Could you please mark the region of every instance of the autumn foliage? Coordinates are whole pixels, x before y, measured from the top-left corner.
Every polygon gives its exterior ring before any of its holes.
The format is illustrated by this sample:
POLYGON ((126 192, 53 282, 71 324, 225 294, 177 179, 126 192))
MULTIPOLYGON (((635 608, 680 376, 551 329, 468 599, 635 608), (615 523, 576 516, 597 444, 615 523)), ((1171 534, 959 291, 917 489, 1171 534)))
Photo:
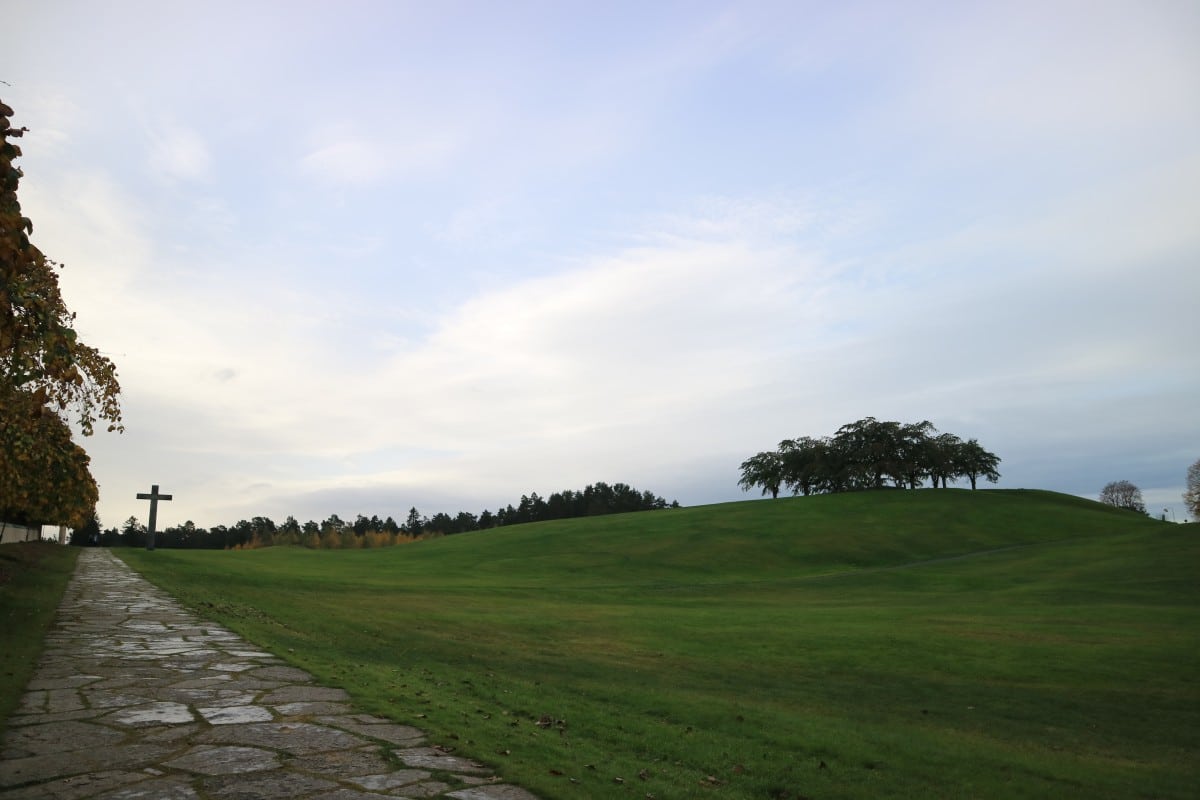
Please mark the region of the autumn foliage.
POLYGON ((16 194, 23 172, 13 164, 22 151, 11 141, 24 135, 28 129, 11 127, 12 109, 0 101, 0 404, 4 415, 0 427, 0 517, 16 522, 80 525, 90 518, 99 494, 85 452, 71 440, 69 421, 74 421, 85 436, 91 435, 97 422, 107 423, 108 431, 121 430, 120 389, 113 363, 97 350, 82 343, 73 328, 74 316, 66 307, 60 291, 56 264, 31 243, 32 221, 23 215, 16 194))

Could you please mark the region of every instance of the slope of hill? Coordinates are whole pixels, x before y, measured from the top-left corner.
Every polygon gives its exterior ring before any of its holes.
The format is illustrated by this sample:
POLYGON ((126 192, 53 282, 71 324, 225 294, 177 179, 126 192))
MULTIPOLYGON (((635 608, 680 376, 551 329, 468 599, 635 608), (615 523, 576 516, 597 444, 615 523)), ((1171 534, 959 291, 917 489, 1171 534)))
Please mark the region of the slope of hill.
POLYGON ((379 551, 321 552, 285 549, 238 553, 165 551, 124 553, 135 567, 186 601, 348 690, 368 709, 418 724, 548 797, 1009 797, 1186 797, 1196 784, 1200 724, 1195 653, 1200 651, 1197 527, 1171 525, 1047 491, 879 492, 749 502, 520 526, 379 551))

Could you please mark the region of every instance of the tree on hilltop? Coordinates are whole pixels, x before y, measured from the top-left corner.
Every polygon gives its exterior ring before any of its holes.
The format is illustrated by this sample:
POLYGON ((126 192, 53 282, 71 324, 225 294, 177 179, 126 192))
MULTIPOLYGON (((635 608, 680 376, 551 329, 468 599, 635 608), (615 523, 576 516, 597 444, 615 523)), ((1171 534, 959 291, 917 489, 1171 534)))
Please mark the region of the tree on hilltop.
MULTIPOLYGON (((829 441, 824 439, 820 440, 805 436, 794 439, 780 441, 777 452, 781 469, 783 482, 796 494, 808 495, 821 490, 823 473, 829 460, 829 441)), ((747 478, 743 467, 743 479, 739 484, 745 491, 751 488, 758 482, 752 480, 746 486, 747 478)))
POLYGON ((928 440, 924 450, 925 464, 930 479, 934 488, 938 488, 939 484, 942 488, 946 488, 948 481, 959 476, 955 462, 964 444, 958 436, 950 433, 942 433, 928 440))
POLYGON ((1143 514, 1147 513, 1140 488, 1125 479, 1108 483, 1102 490, 1099 496, 1100 502, 1114 507, 1136 511, 1143 514))
POLYGON ((1186 489, 1183 495, 1184 502, 1193 519, 1200 518, 1200 460, 1198 460, 1188 468, 1186 480, 1186 489))
POLYGON ((758 487, 776 497, 781 486, 787 486, 796 494, 832 493, 889 487, 916 489, 928 478, 934 488, 960 478, 967 478, 974 490, 980 477, 994 483, 999 479, 999 457, 985 449, 974 438, 965 442, 953 434, 939 434, 932 422, 903 423, 867 417, 840 427, 832 437, 816 438, 806 436, 781 441, 776 451, 761 452, 741 463, 739 486, 746 491, 758 487))
POLYGON ((777 499, 780 487, 783 483, 782 460, 778 453, 770 452, 760 452, 741 463, 741 477, 738 485, 746 491, 756 486, 761 486, 763 495, 770 494, 777 499))
POLYGON ((0 405, 4 410, 0 439, 0 516, 16 522, 85 525, 91 517, 99 494, 85 452, 71 441, 69 422, 75 422, 84 436, 92 435, 96 422, 107 422, 109 431, 122 431, 117 375, 113 362, 79 340, 73 326, 75 315, 67 309, 60 292, 56 264, 31 243, 32 221, 21 213, 17 192, 23 172, 12 163, 22 152, 11 140, 23 136, 28 129, 11 127, 12 108, 0 101, 0 405))
POLYGON ((960 446, 952 462, 955 466, 958 475, 966 476, 969 480, 973 491, 977 488, 977 480, 982 477, 993 483, 997 481, 1000 476, 997 470, 1000 460, 996 455, 986 450, 973 438, 960 446))

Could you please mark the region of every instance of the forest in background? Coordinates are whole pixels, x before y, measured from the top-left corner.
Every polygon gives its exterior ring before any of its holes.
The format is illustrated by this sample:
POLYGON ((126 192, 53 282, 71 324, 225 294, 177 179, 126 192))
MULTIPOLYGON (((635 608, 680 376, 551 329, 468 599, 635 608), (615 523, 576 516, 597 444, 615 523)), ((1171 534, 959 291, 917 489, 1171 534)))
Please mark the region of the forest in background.
MULTIPOLYGON (((386 517, 357 515, 351 523, 333 514, 322 522, 310 521, 301 523, 291 515, 281 524, 261 515, 229 526, 219 525, 205 530, 189 521, 156 532, 155 547, 168 548, 211 549, 249 549, 272 546, 300 546, 316 549, 353 549, 391 546, 420 539, 532 522, 679 507, 678 503, 622 483, 596 482, 579 491, 564 490, 543 498, 535 492, 522 496, 517 506, 509 504, 493 513, 486 509, 477 515, 463 510, 453 516, 441 512, 425 518, 414 506, 400 524, 391 516, 386 517)), ((71 544, 144 547, 147 540, 147 528, 132 516, 119 528, 102 529, 99 519, 94 514, 88 524, 72 532, 71 544)))

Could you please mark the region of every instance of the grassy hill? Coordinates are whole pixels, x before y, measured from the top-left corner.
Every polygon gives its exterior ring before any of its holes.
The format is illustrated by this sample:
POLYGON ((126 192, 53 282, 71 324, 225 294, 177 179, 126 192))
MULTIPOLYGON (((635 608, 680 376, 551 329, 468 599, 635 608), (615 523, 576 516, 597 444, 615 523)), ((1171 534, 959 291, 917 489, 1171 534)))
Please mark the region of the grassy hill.
POLYGON ((879 492, 761 501, 527 525, 375 551, 121 552, 144 574, 198 609, 351 692, 365 708, 412 723, 547 797, 765 798, 900 797, 1191 797, 1198 782, 1200 609, 1200 531, 1044 491, 879 492))

